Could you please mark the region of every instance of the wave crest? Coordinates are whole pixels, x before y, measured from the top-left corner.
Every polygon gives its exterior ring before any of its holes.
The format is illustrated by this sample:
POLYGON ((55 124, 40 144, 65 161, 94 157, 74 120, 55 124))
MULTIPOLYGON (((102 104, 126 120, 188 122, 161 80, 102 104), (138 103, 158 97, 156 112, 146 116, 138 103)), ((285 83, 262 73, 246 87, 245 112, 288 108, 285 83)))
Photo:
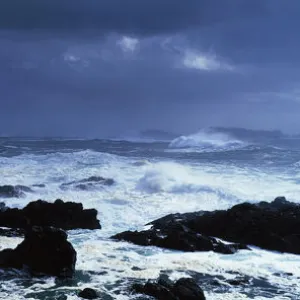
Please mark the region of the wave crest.
POLYGON ((183 136, 178 137, 169 144, 169 148, 176 149, 180 149, 193 148, 199 150, 231 150, 239 148, 246 146, 245 142, 234 138, 228 134, 216 132, 209 130, 203 130, 194 134, 183 136))

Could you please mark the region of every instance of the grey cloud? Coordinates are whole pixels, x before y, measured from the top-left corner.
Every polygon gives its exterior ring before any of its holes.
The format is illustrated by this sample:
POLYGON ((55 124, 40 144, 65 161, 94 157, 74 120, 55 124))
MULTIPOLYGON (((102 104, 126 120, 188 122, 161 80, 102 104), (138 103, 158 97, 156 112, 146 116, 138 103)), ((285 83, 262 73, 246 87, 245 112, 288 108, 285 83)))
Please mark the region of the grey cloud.
POLYGON ((215 0, 189 0, 188 2, 176 0, 166 0, 162 1, 158 0, 100 0, 60 0, 46 1, 32 0, 28 1, 18 0, 4 0, 1 2, 0 19, 0 28, 6 29, 23 30, 44 30, 60 32, 67 31, 76 35, 78 30, 93 29, 98 33, 117 32, 129 32, 139 34, 148 34, 167 33, 174 32, 190 28, 214 23, 234 18, 244 18, 263 15, 267 14, 267 6, 259 0, 225 0, 221 1, 215 0))
POLYGON ((101 136, 128 130, 158 127, 172 131, 187 132, 211 125, 259 127, 266 128, 278 127, 285 130, 292 130, 296 122, 295 113, 300 104, 292 100, 293 91, 299 89, 299 58, 300 44, 297 32, 299 25, 300 2, 279 0, 202 0, 177 1, 139 0, 119 1, 115 0, 39 1, 1 1, 0 18, 0 132, 96 136, 101 136), (186 51, 214 58, 223 65, 229 64, 233 69, 213 67, 209 70, 183 63, 186 51), (138 49, 127 53, 119 44, 125 36, 137 38, 139 43, 138 49))

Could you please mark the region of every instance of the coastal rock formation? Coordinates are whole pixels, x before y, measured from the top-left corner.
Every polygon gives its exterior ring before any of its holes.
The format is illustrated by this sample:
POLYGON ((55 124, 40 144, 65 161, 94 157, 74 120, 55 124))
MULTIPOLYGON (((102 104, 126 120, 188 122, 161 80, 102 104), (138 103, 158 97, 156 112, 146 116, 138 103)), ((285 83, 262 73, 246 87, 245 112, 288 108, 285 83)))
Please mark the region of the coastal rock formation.
POLYGON ((60 186, 62 189, 66 189, 70 187, 72 187, 78 190, 88 190, 92 188, 96 187, 100 185, 110 186, 114 184, 114 180, 110 178, 106 178, 99 176, 91 176, 91 177, 84 179, 76 181, 68 182, 69 183, 64 183, 60 186))
POLYGON ((273 250, 281 252, 287 252, 296 254, 300 254, 300 205, 288 201, 283 197, 278 197, 272 203, 264 202, 260 202, 256 204, 244 203, 237 205, 228 210, 190 214, 168 216, 165 220, 161 219, 153 222, 154 226, 159 226, 167 221, 167 219, 180 218, 182 219, 181 223, 195 231, 204 234, 221 238, 229 241, 234 242, 257 246, 269 250, 273 250))
POLYGON ((124 232, 113 237, 115 239, 128 241, 140 245, 153 245, 161 247, 187 251, 204 251, 211 250, 223 253, 233 253, 238 249, 245 249, 247 245, 254 245, 265 249, 291 253, 300 254, 300 205, 288 201, 283 197, 278 197, 272 203, 264 202, 260 202, 256 204, 245 203, 239 204, 227 210, 223 210, 210 212, 202 211, 193 213, 179 214, 172 214, 147 224, 153 226, 148 230, 137 232, 124 232), (215 237, 239 244, 227 245, 210 237, 215 237))
POLYGON ((85 288, 85 289, 79 292, 78 296, 85 299, 95 299, 99 298, 98 293, 93 289, 89 288, 85 288))
POLYGON ((233 254, 239 249, 247 249, 246 245, 238 244, 226 244, 214 238, 197 233, 181 223, 181 220, 171 219, 159 226, 154 225, 148 230, 138 232, 126 231, 111 237, 114 239, 128 241, 141 246, 149 246, 151 245, 169 249, 185 251, 212 251, 227 254, 233 254))
POLYGON ((155 299, 162 300, 204 300, 206 299, 202 289, 201 289, 193 279, 189 278, 182 278, 177 281, 173 283, 167 278, 160 278, 156 281, 148 281, 145 285, 137 284, 133 285, 132 290, 137 293, 143 294, 154 297, 155 299))
POLYGON ((59 199, 52 203, 40 200, 32 202, 22 209, 2 207, 0 207, 0 227, 19 228, 27 228, 33 226, 51 226, 67 230, 82 228, 83 229, 100 229, 101 225, 97 219, 97 210, 93 209, 83 209, 82 203, 64 202, 59 199))
POLYGON ((5 249, 0 252, 0 268, 10 268, 21 269, 26 268, 31 275, 38 275, 43 274, 61 277, 72 277, 75 271, 76 257, 76 252, 71 244, 67 240, 67 234, 62 230, 50 227, 41 227, 35 226, 26 232, 24 240, 14 249, 5 249))
POLYGON ((20 185, 12 186, 14 185, 2 185, 4 186, 0 186, 0 197, 3 198, 19 198, 25 196, 26 191, 27 192, 31 192, 32 194, 33 190, 32 189, 26 186, 20 185))
POLYGON ((25 230, 17 228, 12 229, 8 228, 0 228, 0 236, 13 237, 23 237, 25 234, 25 230))

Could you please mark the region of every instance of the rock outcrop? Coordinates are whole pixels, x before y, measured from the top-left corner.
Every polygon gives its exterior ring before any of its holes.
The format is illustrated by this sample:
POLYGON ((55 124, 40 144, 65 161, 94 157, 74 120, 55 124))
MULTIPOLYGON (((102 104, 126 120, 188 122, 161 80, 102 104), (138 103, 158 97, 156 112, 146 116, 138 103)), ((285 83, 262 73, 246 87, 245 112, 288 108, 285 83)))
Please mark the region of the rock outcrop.
POLYGON ((153 226, 148 230, 137 232, 124 232, 113 237, 115 239, 128 241, 140 245, 153 245, 166 248, 187 251, 203 251, 212 250, 216 252, 227 253, 233 253, 238 249, 245 249, 247 245, 254 245, 265 249, 291 253, 300 254, 300 205, 288 201, 283 197, 278 197, 272 203, 264 202, 260 202, 256 204, 245 203, 239 204, 227 210, 223 210, 210 212, 204 211, 182 214, 172 214, 147 224, 153 226), (236 244, 229 245, 221 242, 211 237, 216 237, 236 244))
POLYGON ((160 278, 156 281, 148 281, 145 285, 137 284, 133 285, 132 290, 137 293, 143 294, 154 297, 155 299, 162 300, 204 300, 206 299, 203 291, 192 278, 182 278, 177 281, 173 283, 167 278, 160 278))
POLYGON ((42 275, 42 274, 61 277, 72 277, 75 271, 76 257, 76 252, 71 244, 67 240, 67 234, 62 230, 51 227, 41 227, 35 226, 26 232, 24 240, 14 249, 7 249, 0 251, 0 268, 5 268, 26 269, 32 275, 42 275))
POLYGON ((0 186, 0 197, 3 198, 19 198, 25 196, 26 191, 27 192, 32 193, 33 191, 32 189, 26 186, 20 185, 12 186, 14 185, 2 185, 4 186, 0 186))
POLYGON ((62 189, 66 189, 71 187, 76 189, 79 190, 87 190, 92 189, 100 185, 101 186, 110 186, 114 184, 114 180, 110 178, 106 178, 99 176, 91 176, 91 177, 84 179, 76 181, 68 182, 69 183, 64 183, 60 186, 62 189))
POLYGON ((162 219, 152 222, 157 227, 160 223, 164 224, 168 218, 182 218, 181 223, 195 231, 204 234, 221 238, 233 242, 257 246, 269 250, 273 250, 281 252, 287 252, 296 254, 300 254, 300 205, 288 201, 283 197, 278 197, 272 203, 264 202, 260 202, 256 204, 244 203, 234 206, 228 210, 190 214, 168 216, 166 220, 162 219))
POLYGON ((2 207, 0 207, 0 227, 18 228, 22 228, 26 229, 32 226, 52 226, 66 230, 77 229, 100 229, 101 227, 99 220, 97 218, 97 210, 93 209, 83 209, 82 203, 64 202, 59 199, 52 203, 40 200, 31 202, 22 209, 2 207))
POLYGON ((180 219, 169 219, 164 224, 160 223, 159 226, 153 225, 150 229, 138 232, 139 231, 126 231, 111 237, 114 239, 127 241, 142 246, 155 246, 170 249, 185 251, 212 251, 225 254, 233 254, 239 249, 248 249, 245 245, 239 244, 226 244, 214 238, 199 233, 182 224, 180 219))
POLYGON ((93 289, 89 288, 85 288, 85 289, 79 292, 78 296, 85 299, 95 299, 99 298, 99 296, 97 292, 93 289))

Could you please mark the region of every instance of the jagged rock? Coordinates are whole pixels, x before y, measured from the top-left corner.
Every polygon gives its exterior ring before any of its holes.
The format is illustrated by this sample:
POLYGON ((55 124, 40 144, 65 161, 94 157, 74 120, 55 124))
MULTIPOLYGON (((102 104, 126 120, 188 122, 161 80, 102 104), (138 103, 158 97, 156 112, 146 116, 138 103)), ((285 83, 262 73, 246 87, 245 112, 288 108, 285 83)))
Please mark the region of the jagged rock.
POLYGON ((206 299, 202 290, 196 283, 193 279, 189 278, 181 278, 175 283, 174 288, 174 293, 177 297, 180 300, 199 300, 206 299))
POLYGON ((225 254, 230 254, 234 253, 239 249, 247 249, 246 245, 238 244, 226 244, 211 237, 203 235, 192 230, 188 227, 183 225, 177 220, 173 220, 159 227, 154 226, 147 230, 139 232, 126 231, 111 237, 114 239, 128 241, 141 246, 149 246, 151 245, 171 249, 185 251, 213 251, 225 254))
POLYGON ((201 289, 193 279, 189 278, 180 278, 177 282, 173 283, 167 278, 160 278, 156 281, 149 281, 144 285, 139 284, 135 284, 132 286, 132 290, 137 293, 148 295, 153 297, 159 300, 204 300, 206 299, 202 289, 201 289))
POLYGON ((99 297, 97 292, 94 290, 90 288, 85 288, 85 289, 80 292, 79 292, 78 296, 85 299, 97 299, 99 297))
POLYGON ((91 177, 84 179, 67 183, 63 183, 61 186, 62 189, 65 189, 71 186, 72 187, 79 190, 87 190, 97 186, 98 185, 104 185, 109 186, 114 184, 114 180, 109 178, 105 178, 100 176, 91 176, 91 177))
POLYGON ((19 198, 25 196, 26 191, 27 192, 31 192, 32 194, 33 190, 32 189, 26 186, 20 185, 12 186, 14 185, 2 185, 4 186, 0 186, 0 197, 5 198, 12 198, 14 197, 19 198))
POLYGON ((256 204, 244 203, 233 206, 231 209, 211 212, 200 212, 184 214, 176 214, 167 216, 151 223, 156 228, 160 228, 166 226, 166 224, 174 222, 174 220, 196 232, 224 239, 232 242, 253 245, 269 250, 273 250, 283 252, 288 252, 296 254, 300 254, 300 205, 288 201, 283 197, 277 197, 272 203, 260 202, 256 204))
POLYGON ((13 237, 20 237, 24 236, 25 232, 23 229, 13 228, 15 229, 5 228, 0 228, 0 236, 13 237))
POLYGON ((291 253, 300 254, 300 205, 288 201, 283 197, 278 197, 272 203, 264 202, 260 202, 256 204, 244 203, 233 206, 231 209, 210 212, 204 211, 182 214, 172 214, 159 219, 147 224, 153 226, 148 230, 137 232, 132 232, 128 231, 114 236, 115 239, 129 241, 139 245, 153 245, 161 247, 187 251, 204 251, 211 250, 223 253, 232 253, 239 249, 245 249, 245 245, 254 245, 265 249, 291 253), (211 237, 217 237, 237 244, 229 245, 222 243, 211 237))
POLYGON ((0 268, 8 268, 23 269, 24 267, 29 271, 31 275, 38 275, 43 274, 61 277, 70 277, 74 275, 76 260, 76 252, 71 244, 67 240, 67 234, 62 230, 51 227, 41 227, 35 226, 26 232, 24 240, 14 249, 5 249, 0 252, 0 268))
POLYGON ((289 202, 283 197, 278 197, 272 203, 262 202, 255 204, 244 203, 237 205, 226 211, 208 212, 199 217, 187 221, 189 227, 194 230, 205 234, 222 238, 229 241, 243 243, 257 246, 265 249, 300 254, 300 205, 289 202))
POLYGON ((83 209, 82 203, 64 202, 58 198, 54 203, 50 203, 40 200, 32 202, 22 209, 12 208, 5 208, 4 210, 0 210, 0 227, 21 228, 27 228, 35 225, 40 226, 51 226, 61 228, 65 230, 78 229, 76 228, 89 229, 100 229, 101 225, 97 219, 97 210, 93 209, 83 209))

